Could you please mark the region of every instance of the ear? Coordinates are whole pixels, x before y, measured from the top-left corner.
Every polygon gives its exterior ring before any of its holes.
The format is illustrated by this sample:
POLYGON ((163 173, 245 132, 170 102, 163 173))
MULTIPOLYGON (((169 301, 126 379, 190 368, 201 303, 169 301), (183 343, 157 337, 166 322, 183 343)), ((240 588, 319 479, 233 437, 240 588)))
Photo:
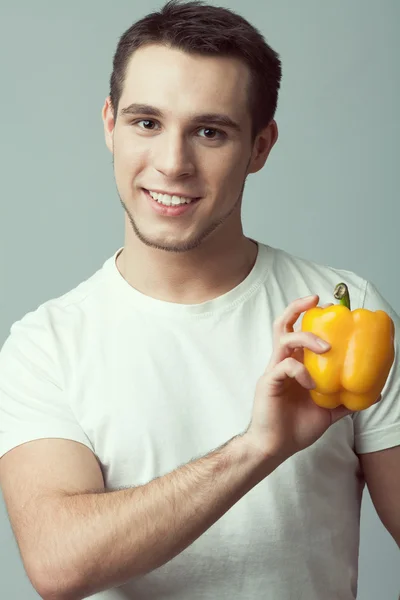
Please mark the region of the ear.
POLYGON ((272 120, 257 136, 253 147, 253 151, 248 170, 248 174, 258 172, 264 165, 270 153, 278 138, 278 129, 276 121, 272 120))
POLYGON ((114 117, 114 109, 113 109, 110 97, 107 97, 104 105, 102 111, 102 115, 104 127, 105 139, 106 144, 111 153, 113 153, 114 145, 113 140, 113 136, 115 124, 114 117))

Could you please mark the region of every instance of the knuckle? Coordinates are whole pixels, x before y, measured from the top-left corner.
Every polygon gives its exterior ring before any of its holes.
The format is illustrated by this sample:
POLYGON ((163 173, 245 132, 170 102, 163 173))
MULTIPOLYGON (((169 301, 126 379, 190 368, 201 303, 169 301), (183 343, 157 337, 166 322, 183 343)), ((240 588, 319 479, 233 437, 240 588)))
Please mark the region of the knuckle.
POLYGON ((282 325, 283 325, 284 319, 283 315, 279 315, 281 316, 276 317, 273 323, 274 330, 275 329, 281 329, 282 325))
POLYGON ((289 334, 285 333, 279 336, 277 340, 276 345, 278 349, 281 349, 288 345, 290 343, 290 339, 289 334))
POLYGON ((305 332, 299 331, 297 332, 289 332, 281 335, 278 342, 279 347, 282 349, 286 347, 293 349, 297 348, 301 348, 310 344, 314 343, 316 336, 309 332, 305 332))
POLYGON ((292 371, 298 369, 298 367, 301 367, 301 365, 296 359, 292 357, 288 357, 282 361, 285 365, 285 367, 286 367, 292 371))

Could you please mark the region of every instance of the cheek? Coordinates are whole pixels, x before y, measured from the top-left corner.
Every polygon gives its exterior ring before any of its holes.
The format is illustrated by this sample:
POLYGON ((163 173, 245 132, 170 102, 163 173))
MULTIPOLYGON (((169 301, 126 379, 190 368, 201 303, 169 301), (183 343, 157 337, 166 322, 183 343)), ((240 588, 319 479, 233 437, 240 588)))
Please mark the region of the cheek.
POLYGON ((220 187, 221 191, 230 190, 234 190, 242 185, 246 168, 246 163, 243 152, 237 151, 237 152, 226 154, 216 157, 214 156, 208 171, 208 176, 220 187))
POLYGON ((133 188, 136 177, 144 168, 143 159, 143 154, 138 147, 131 143, 126 137, 119 135, 114 141, 114 175, 117 187, 121 196, 127 202, 129 202, 133 192, 133 188))
POLYGON ((122 169, 126 170, 127 177, 132 171, 136 171, 146 160, 148 152, 145 146, 138 141, 133 139, 133 135, 129 129, 121 129, 116 132, 114 138, 114 159, 116 168, 122 169))

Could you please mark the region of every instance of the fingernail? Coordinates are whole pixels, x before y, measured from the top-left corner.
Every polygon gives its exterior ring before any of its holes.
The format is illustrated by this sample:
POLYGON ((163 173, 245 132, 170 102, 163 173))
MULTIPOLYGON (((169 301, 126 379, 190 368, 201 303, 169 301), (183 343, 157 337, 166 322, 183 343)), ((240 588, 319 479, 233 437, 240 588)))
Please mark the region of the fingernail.
POLYGON ((331 348, 330 344, 321 339, 318 339, 317 342, 320 347, 325 350, 327 350, 331 348))

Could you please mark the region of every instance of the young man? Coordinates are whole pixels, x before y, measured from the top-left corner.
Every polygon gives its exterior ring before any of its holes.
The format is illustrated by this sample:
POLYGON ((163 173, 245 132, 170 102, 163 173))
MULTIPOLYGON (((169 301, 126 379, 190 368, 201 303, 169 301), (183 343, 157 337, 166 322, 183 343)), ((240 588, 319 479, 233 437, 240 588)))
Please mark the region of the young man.
POLYGON ((279 57, 248 22, 227 10, 198 3, 170 4, 132 26, 122 37, 115 54, 110 95, 102 108, 106 142, 113 156, 116 184, 125 213, 125 243, 94 275, 60 298, 52 299, 14 324, 0 354, 0 475, 5 500, 27 574, 42 598, 75 599, 91 596, 104 599, 287 599, 297 597, 315 600, 356 598, 360 503, 365 481, 384 525, 400 544, 400 440, 399 367, 396 359, 381 398, 367 410, 353 413, 343 407, 330 410, 316 406, 308 395, 313 383, 302 362, 302 347, 321 354, 330 349, 318 337, 299 331, 299 318, 309 307, 330 302, 335 285, 343 279, 349 286, 353 306, 387 310, 399 327, 398 317, 372 284, 353 273, 312 263, 244 236, 241 221, 242 194, 247 176, 262 169, 279 135, 274 117, 281 74, 279 57))

